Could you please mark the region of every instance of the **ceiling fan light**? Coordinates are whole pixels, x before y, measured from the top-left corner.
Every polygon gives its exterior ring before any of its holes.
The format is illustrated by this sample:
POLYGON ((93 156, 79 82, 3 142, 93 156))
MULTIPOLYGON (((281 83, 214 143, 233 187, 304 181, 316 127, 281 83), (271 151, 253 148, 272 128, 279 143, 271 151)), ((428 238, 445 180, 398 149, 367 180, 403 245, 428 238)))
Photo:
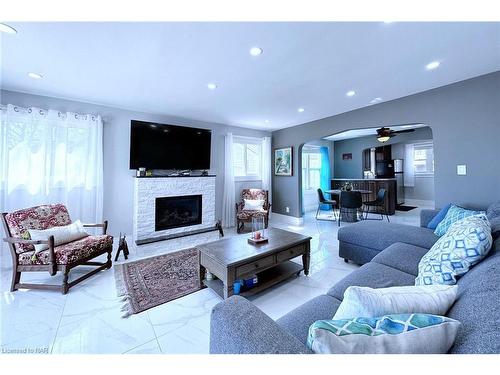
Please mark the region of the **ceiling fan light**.
POLYGON ((380 136, 376 138, 378 139, 377 140, 382 143, 386 142, 392 137, 388 136, 380 136))

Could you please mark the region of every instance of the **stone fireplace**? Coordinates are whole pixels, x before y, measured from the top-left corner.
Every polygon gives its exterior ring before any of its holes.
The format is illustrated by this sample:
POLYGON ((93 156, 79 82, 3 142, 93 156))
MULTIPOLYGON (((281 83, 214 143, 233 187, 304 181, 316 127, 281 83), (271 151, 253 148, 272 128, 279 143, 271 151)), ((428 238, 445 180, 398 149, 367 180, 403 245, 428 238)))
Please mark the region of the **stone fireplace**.
MULTIPOLYGON (((134 178, 134 200, 133 239, 138 244, 152 242, 165 238, 186 237, 182 240, 189 244, 194 244, 197 240, 192 236, 187 236, 192 232, 201 231, 205 229, 214 228, 216 223, 215 212, 215 176, 191 176, 187 177, 140 177, 134 178)), ((210 234, 211 238, 219 234, 215 232, 210 234)), ((176 246, 181 242, 177 239, 176 246)))

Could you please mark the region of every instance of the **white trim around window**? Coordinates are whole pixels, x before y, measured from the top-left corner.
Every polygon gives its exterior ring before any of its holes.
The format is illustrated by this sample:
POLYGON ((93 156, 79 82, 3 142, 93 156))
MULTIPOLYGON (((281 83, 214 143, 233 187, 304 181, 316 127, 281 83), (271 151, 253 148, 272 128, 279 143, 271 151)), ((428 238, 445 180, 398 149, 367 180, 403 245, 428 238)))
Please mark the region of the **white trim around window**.
POLYGON ((241 136, 234 136, 233 143, 233 155, 234 178, 236 182, 249 181, 262 181, 262 138, 247 137, 241 136))
POLYGON ((413 144, 414 148, 413 163, 415 177, 434 177, 434 153, 433 142, 421 142, 413 144))

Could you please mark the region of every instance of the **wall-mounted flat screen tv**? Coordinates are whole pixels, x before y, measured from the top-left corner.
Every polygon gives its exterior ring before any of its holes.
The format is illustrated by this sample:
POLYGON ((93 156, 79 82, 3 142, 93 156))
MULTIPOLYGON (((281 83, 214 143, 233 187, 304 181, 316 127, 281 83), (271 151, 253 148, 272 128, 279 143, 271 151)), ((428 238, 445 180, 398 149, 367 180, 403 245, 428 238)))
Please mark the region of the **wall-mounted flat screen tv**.
POLYGON ((182 170, 205 170, 210 168, 211 140, 211 130, 131 120, 131 126, 130 149, 130 169, 147 168, 145 169, 182 170))

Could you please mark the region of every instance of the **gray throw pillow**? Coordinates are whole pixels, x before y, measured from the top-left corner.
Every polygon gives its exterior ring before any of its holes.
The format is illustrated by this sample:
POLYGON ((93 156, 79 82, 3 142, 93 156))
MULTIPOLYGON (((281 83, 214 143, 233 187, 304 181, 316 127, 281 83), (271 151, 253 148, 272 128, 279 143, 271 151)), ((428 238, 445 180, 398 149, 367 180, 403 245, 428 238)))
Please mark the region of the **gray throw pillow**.
POLYGON ((493 219, 498 218, 500 218, 500 202, 497 202, 490 205, 487 210, 487 216, 490 221, 493 219))
POLYGON ((500 238, 500 216, 498 216, 491 219, 489 219, 493 241, 494 241, 499 238, 500 238))

